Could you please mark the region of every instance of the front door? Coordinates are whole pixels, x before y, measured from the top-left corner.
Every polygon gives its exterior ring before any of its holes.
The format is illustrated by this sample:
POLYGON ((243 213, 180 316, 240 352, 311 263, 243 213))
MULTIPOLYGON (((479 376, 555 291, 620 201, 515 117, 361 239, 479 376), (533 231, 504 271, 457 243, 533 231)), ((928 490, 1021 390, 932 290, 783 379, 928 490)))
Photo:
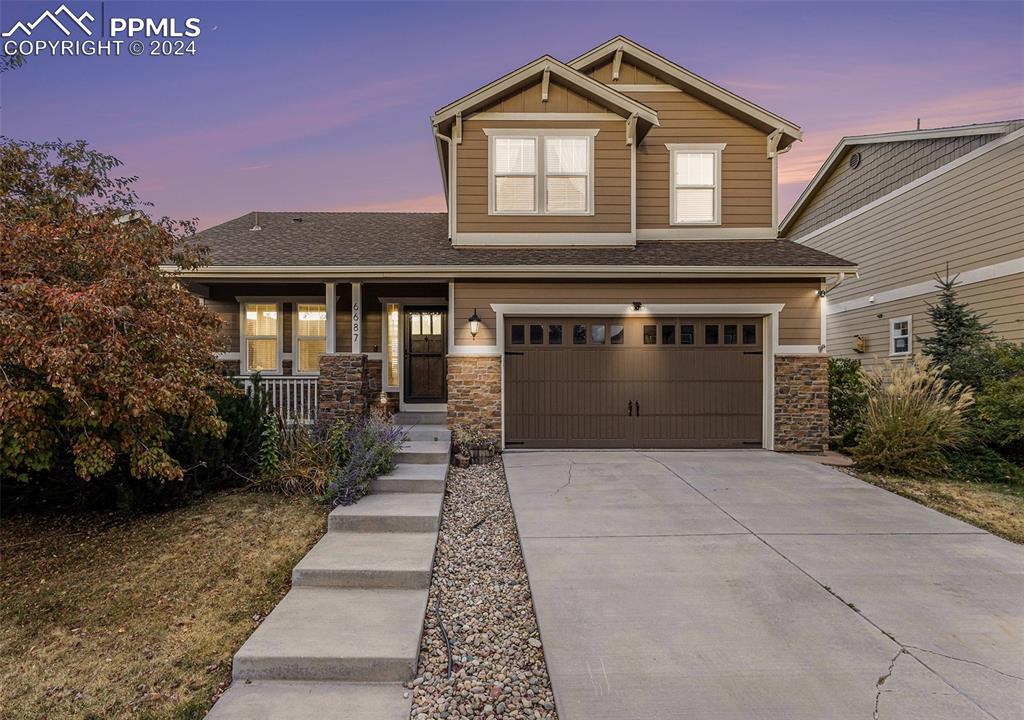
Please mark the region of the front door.
POLYGON ((409 402, 433 403, 446 401, 446 370, 447 322, 446 309, 438 307, 405 307, 405 377, 404 400, 409 402))

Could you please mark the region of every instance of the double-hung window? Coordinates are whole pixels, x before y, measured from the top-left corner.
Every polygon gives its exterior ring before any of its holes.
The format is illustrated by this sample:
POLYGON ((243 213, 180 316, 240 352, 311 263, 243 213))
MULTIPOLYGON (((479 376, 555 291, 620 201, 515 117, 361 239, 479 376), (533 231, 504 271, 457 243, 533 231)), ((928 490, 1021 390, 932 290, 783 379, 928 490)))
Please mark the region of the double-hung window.
POLYGON ((280 308, 277 303, 250 302, 244 304, 245 340, 245 369, 246 373, 266 372, 280 372, 280 347, 281 339, 280 308))
POLYGON ((910 354, 912 350, 912 341, 911 337, 912 327, 912 319, 909 315, 904 317, 894 318, 890 320, 890 356, 905 356, 910 354))
POLYGON ((514 215, 554 215, 593 214, 593 179, 592 174, 593 140, 596 130, 581 130, 561 132, 541 130, 521 135, 513 131, 485 130, 489 137, 490 195, 490 213, 514 215))
POLYGON ((296 314, 296 334, 297 362, 296 373, 317 373, 319 369, 319 357, 326 352, 326 326, 327 316, 325 304, 307 303, 297 303, 296 314))
POLYGON ((670 158, 670 219, 672 225, 718 225, 721 221, 721 154, 725 144, 667 144, 670 158))

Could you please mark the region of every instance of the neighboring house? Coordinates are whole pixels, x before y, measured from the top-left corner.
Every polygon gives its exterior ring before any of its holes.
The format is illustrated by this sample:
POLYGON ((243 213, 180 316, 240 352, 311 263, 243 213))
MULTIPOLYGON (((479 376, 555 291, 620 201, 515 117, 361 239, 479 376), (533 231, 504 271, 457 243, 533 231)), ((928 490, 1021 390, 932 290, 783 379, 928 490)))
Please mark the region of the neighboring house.
POLYGON ((860 277, 849 277, 827 293, 827 346, 830 356, 859 357, 868 367, 890 357, 906 357, 918 350, 916 337, 926 337, 933 331, 925 311, 937 297, 935 276, 959 275, 959 297, 985 316, 998 336, 1016 342, 1024 342, 1024 120, 850 137, 840 142, 782 222, 781 234, 809 247, 858 259, 860 277))
POLYGON ((305 416, 318 396, 321 418, 361 411, 369 401, 409 410, 445 411, 452 426, 475 426, 508 448, 756 447, 813 451, 825 447, 827 431, 827 364, 820 290, 857 269, 847 260, 777 238, 776 156, 801 137, 799 127, 618 36, 567 64, 546 55, 435 111, 431 119, 449 213, 251 213, 202 232, 212 262, 185 279, 225 321, 227 350, 220 359, 242 375, 260 370, 290 413, 305 416))

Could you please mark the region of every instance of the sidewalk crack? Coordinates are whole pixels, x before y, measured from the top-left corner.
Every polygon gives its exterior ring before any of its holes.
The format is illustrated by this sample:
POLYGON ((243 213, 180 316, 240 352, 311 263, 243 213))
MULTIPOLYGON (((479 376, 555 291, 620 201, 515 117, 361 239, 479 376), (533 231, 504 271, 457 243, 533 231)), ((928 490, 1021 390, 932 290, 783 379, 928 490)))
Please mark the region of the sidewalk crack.
POLYGON ((980 667, 1007 678, 1024 681, 1024 677, 1011 674, 997 669, 977 661, 954 656, 912 645, 905 644, 902 646, 909 650, 914 650, 934 655, 955 661, 973 665, 980 667))
POLYGON ((907 651, 901 646, 889 662, 887 671, 883 675, 879 677, 876 683, 876 690, 873 713, 873 720, 879 720, 879 706, 884 684, 892 677, 898 658, 907 651))

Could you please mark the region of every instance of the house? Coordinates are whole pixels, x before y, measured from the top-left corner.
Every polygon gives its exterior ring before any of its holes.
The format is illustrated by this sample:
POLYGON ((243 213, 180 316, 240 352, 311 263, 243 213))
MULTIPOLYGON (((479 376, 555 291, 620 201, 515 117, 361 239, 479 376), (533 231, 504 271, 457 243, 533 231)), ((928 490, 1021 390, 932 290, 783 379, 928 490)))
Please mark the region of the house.
POLYGON ((446 412, 451 427, 475 427, 508 448, 773 448, 779 450, 821 450, 827 443, 827 364, 821 290, 856 271, 853 262, 777 237, 777 157, 802 136, 799 127, 620 36, 566 63, 546 55, 442 107, 430 117, 448 213, 381 213, 252 212, 201 233, 212 254, 209 265, 182 277, 224 320, 226 349, 220 359, 241 376, 260 370, 287 414, 333 417, 380 403, 407 411, 446 412))
POLYGON ((867 367, 890 358, 910 356, 917 348, 916 338, 933 333, 925 311, 937 297, 935 275, 959 277, 959 296, 984 315, 997 335, 1013 342, 1024 342, 1024 120, 842 138, 785 218, 780 229, 784 235, 807 247, 857 258, 861 276, 848 278, 827 293, 827 345, 830 355, 860 358, 867 367))

